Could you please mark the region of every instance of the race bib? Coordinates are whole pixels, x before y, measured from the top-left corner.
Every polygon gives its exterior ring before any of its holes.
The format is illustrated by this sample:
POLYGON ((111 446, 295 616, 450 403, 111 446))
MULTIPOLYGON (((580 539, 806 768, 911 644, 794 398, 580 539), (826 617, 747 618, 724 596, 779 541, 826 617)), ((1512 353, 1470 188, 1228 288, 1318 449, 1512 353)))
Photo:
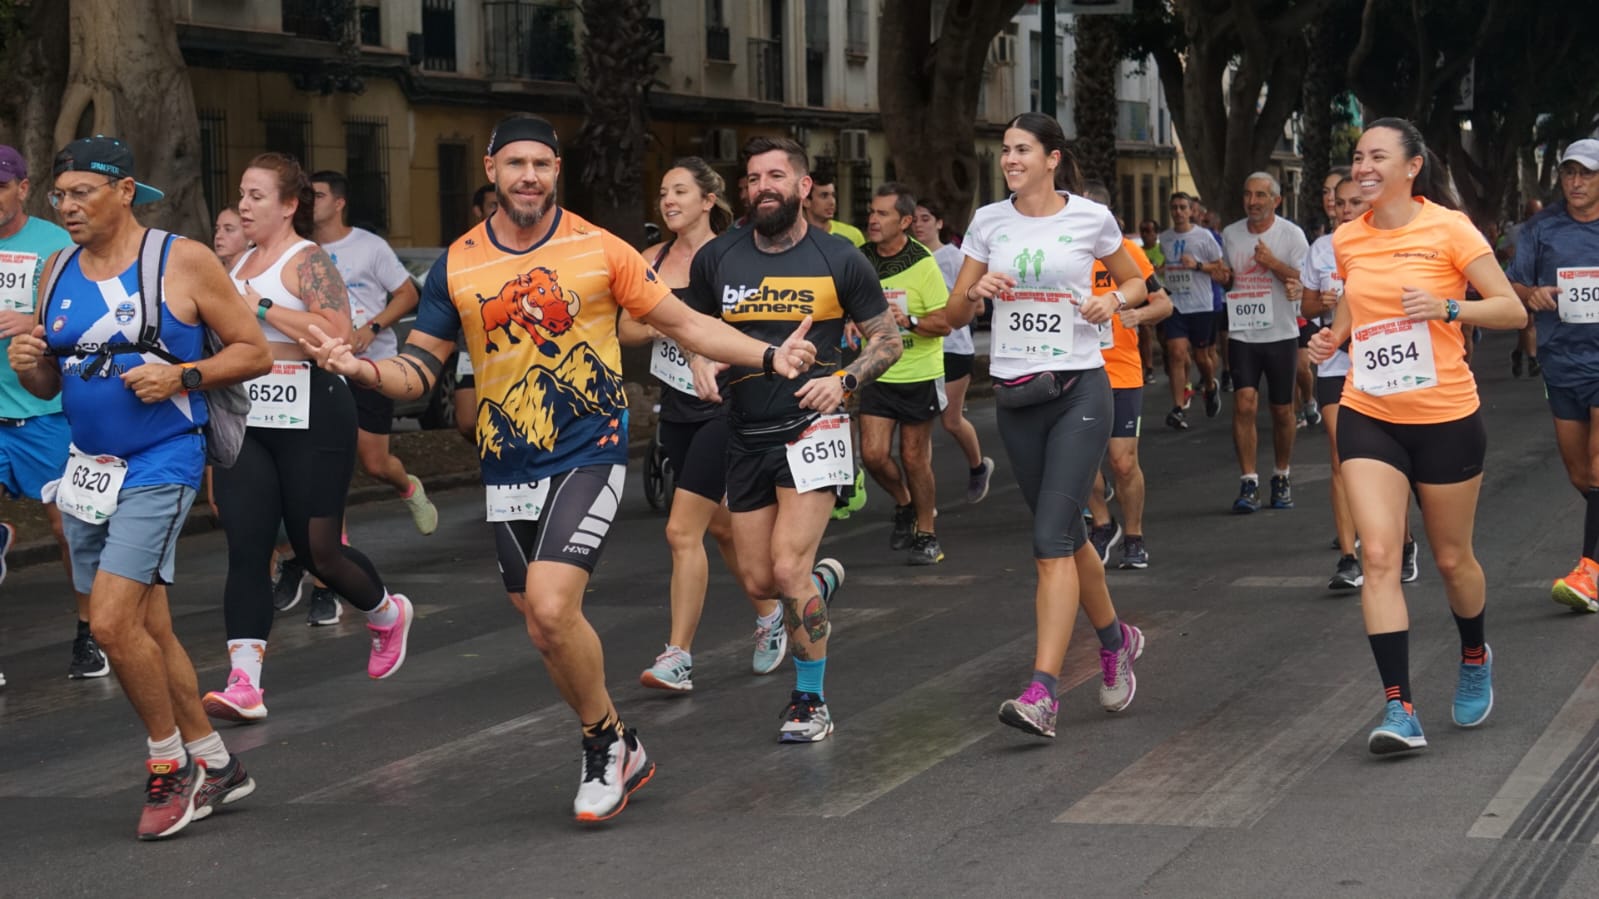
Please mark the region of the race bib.
POLYGON ((1263 271, 1235 275, 1235 288, 1227 293, 1228 327, 1229 331, 1249 331, 1270 329, 1274 325, 1272 278, 1271 273, 1263 271))
POLYGON ((486 521, 491 522, 520 521, 536 521, 540 519, 549 491, 549 481, 545 479, 532 483, 508 485, 485 485, 486 505, 486 521))
POLYGON ((1370 395, 1382 396, 1432 387, 1438 384, 1430 330, 1426 322, 1419 322, 1406 318, 1393 318, 1358 327, 1353 330, 1350 353, 1356 388, 1370 395))
POLYGON ((674 340, 667 338, 658 338, 653 343, 651 356, 650 373, 659 379, 662 384, 692 396, 697 396, 690 367, 686 355, 674 340))
POLYGON ((463 378, 473 376, 474 372, 471 357, 469 352, 465 350, 459 350, 457 353, 456 376, 458 381, 463 378))
POLYGON ((273 362, 272 371, 245 384, 251 403, 247 426, 280 429, 305 429, 309 428, 310 380, 311 363, 306 361, 294 362, 273 362))
POLYGON ((804 493, 827 487, 848 485, 854 483, 854 462, 851 433, 847 414, 823 415, 815 421, 795 440, 787 445, 787 459, 797 492, 804 493))
POLYGON ((107 521, 117 509, 120 490, 127 473, 127 461, 111 455, 90 456, 71 445, 68 463, 55 493, 55 501, 60 511, 88 524, 101 524, 107 521))
POLYGON ((884 289, 884 295, 889 304, 897 309, 904 315, 909 316, 908 292, 903 289, 884 289))
POLYGON ((1586 324, 1599 322, 1599 268, 1559 268, 1557 272, 1557 302, 1560 320, 1564 322, 1586 324))
POLYGON ((0 252, 0 310, 33 313, 35 309, 34 287, 33 280, 38 264, 37 254, 21 252, 0 252))
POLYGON ((991 327, 992 339, 992 355, 996 357, 1044 361, 1071 354, 1077 301, 1073 291, 1011 290, 997 296, 991 327))
POLYGON ((1097 326, 1099 350, 1103 351, 1114 349, 1115 344, 1114 327, 1112 323, 1108 321, 1097 326))

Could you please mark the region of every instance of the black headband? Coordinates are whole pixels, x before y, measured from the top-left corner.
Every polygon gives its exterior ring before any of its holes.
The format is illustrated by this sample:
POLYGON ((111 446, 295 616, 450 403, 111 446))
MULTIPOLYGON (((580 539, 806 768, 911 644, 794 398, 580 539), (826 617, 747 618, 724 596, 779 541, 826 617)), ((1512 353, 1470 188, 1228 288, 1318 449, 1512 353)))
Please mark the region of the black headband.
POLYGON ((490 139, 488 147, 488 155, 493 156, 506 146, 517 141, 530 140, 545 144, 558 156, 560 154, 558 138, 552 125, 544 119, 534 116, 520 115, 506 118, 497 125, 490 139))

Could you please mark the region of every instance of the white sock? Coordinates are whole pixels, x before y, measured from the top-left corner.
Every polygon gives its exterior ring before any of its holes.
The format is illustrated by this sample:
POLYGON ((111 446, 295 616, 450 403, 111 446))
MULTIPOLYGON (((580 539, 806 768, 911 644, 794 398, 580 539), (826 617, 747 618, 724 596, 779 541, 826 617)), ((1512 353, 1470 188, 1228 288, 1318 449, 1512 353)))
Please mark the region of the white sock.
POLYGON ((243 671, 249 678, 252 685, 259 689, 261 685, 262 670, 267 644, 264 640, 243 639, 227 641, 231 668, 243 671))
POLYGON ((757 616, 757 625, 773 628, 780 622, 782 615, 782 607, 780 603, 769 616, 757 616))
POLYGON ((393 627, 399 620, 400 610, 398 604, 393 600, 393 595, 385 591, 384 600, 375 608, 365 613, 370 624, 377 627, 393 627))
POLYGON ((1252 482, 1258 485, 1259 478, 1258 473, 1252 473, 1250 474, 1242 475, 1240 480, 1247 482, 1252 482))
POLYGON ((207 770, 213 774, 226 766, 230 760, 230 756, 218 732, 213 731, 207 736, 185 744, 185 748, 191 757, 199 758, 205 762, 207 770))
POLYGON ((1282 468, 1280 469, 1274 469, 1274 475, 1281 477, 1288 477, 1290 472, 1290 468, 1282 468))
POLYGON ((182 740, 180 732, 175 730, 170 737, 160 741, 146 740, 149 748, 149 757, 154 760, 161 760, 176 759, 181 765, 187 763, 187 755, 182 740))

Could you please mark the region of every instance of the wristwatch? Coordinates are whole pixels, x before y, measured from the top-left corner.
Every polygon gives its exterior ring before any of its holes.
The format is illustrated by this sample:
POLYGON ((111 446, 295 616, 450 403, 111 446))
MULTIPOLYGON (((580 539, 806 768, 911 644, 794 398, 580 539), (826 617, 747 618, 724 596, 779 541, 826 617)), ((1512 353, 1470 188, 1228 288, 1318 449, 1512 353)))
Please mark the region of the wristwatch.
POLYGON ((258 303, 257 315, 258 319, 264 320, 268 311, 274 306, 274 300, 264 297, 258 303))
POLYGON ((917 317, 913 316, 907 316, 910 330, 915 330, 919 325, 919 321, 917 317))
POLYGON ((374 335, 381 334, 384 328, 383 324, 375 320, 368 323, 368 326, 374 335))
POLYGON ((1460 312, 1460 308, 1458 302, 1452 299, 1445 299, 1446 322, 1451 323, 1457 320, 1460 312))
POLYGON ((202 374, 198 369, 196 365, 192 363, 186 363, 181 365, 182 371, 180 378, 181 380, 181 386, 186 390, 194 390, 200 388, 203 378, 202 374))
POLYGON ((845 396, 850 396, 858 389, 859 383, 858 379, 856 375, 846 370, 840 370, 835 372, 835 376, 839 378, 844 390, 845 396))

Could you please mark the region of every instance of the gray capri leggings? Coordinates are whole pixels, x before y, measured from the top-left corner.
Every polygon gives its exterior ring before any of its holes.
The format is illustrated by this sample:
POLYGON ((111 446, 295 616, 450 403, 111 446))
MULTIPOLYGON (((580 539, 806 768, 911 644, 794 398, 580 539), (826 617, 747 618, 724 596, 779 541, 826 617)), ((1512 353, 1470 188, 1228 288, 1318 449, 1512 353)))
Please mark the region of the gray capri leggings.
POLYGON ((1070 558, 1087 539, 1082 512, 1105 453, 1112 430, 1113 394, 1104 368, 1056 373, 1066 390, 1050 402, 1021 408, 997 408, 998 427, 1024 498, 1034 514, 1033 533, 1034 556, 1038 559, 1070 558))

